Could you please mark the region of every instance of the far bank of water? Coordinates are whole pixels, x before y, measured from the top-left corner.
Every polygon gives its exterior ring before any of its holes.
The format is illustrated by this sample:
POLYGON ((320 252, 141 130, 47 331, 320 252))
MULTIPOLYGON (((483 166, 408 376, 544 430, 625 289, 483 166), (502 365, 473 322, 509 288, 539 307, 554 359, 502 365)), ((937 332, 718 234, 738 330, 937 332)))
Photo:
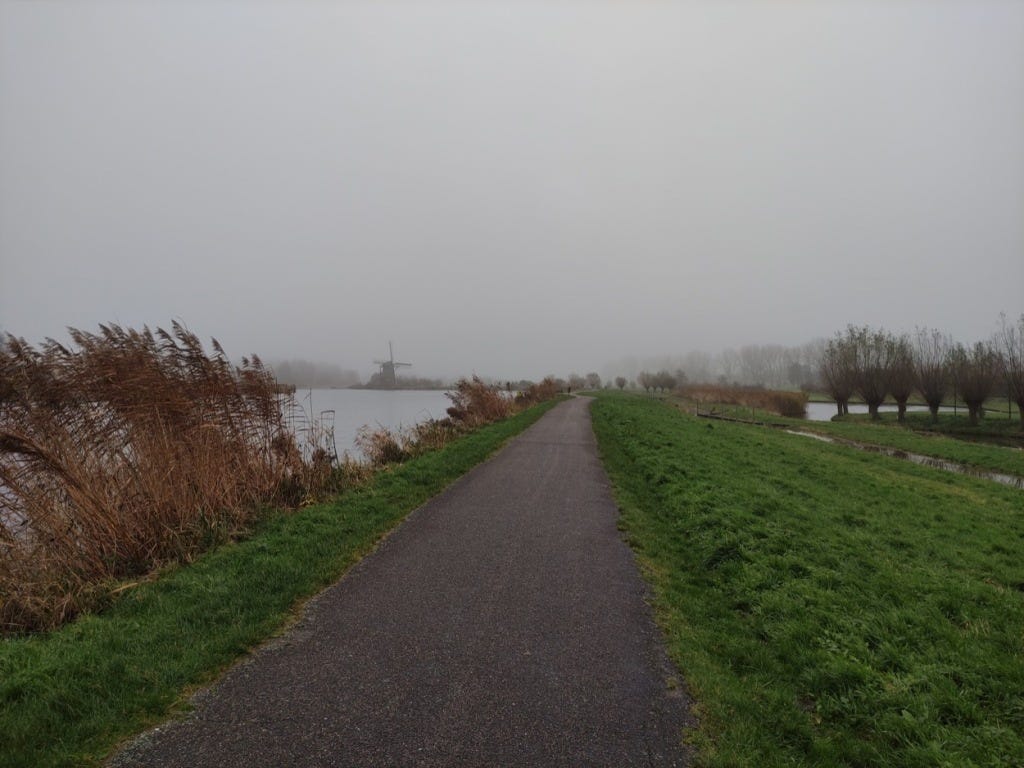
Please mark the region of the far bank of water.
MULTIPOLYGON (((354 456, 359 455, 355 445, 356 435, 361 427, 396 429, 411 426, 427 420, 445 418, 447 408, 451 403, 443 390, 300 389, 295 392, 295 400, 305 413, 306 417, 318 418, 330 411, 334 412, 333 419, 335 442, 339 456, 345 453, 354 456)), ((323 418, 328 425, 331 417, 327 413, 323 418)), ((297 423, 296 428, 301 430, 302 425, 297 423)))

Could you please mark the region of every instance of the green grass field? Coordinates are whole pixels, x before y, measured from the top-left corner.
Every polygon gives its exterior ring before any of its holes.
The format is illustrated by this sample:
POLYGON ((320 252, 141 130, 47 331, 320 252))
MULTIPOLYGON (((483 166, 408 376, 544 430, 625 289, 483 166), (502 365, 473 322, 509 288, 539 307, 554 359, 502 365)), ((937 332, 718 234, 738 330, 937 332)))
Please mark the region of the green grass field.
POLYGON ((793 422, 801 428, 860 442, 897 448, 907 451, 944 459, 973 467, 1024 477, 1024 440, 1010 441, 1011 436, 1019 436, 1018 423, 1005 421, 995 422, 1000 426, 1013 425, 1013 429, 993 430, 993 424, 983 424, 980 429, 987 429, 986 436, 1005 435, 1008 446, 974 439, 978 430, 974 430, 952 417, 942 417, 936 430, 926 414, 909 414, 906 423, 900 424, 893 414, 884 414, 885 418, 877 422, 860 417, 831 422, 793 422))
POLYGON ((698 419, 650 398, 608 393, 593 403, 595 432, 622 511, 621 524, 652 586, 655 608, 673 656, 695 700, 700 726, 691 736, 703 766, 1024 766, 1024 535, 1024 493, 1011 488, 792 435, 779 430, 698 419))
MULTIPOLYGON (((974 468, 1024 477, 1024 444, 1017 421, 989 418, 976 428, 966 424, 966 417, 941 416, 939 425, 933 425, 928 413, 908 413, 906 423, 898 423, 895 413, 883 413, 880 421, 873 421, 866 415, 850 416, 838 421, 815 421, 782 417, 769 412, 742 407, 725 405, 715 407, 716 413, 744 420, 754 420, 837 437, 859 442, 889 447, 955 462, 974 468)), ((688 412, 692 410, 691 405, 682 402, 679 407, 688 412)), ((702 412, 710 409, 705 405, 702 412)))
POLYGON ((554 403, 547 403, 463 437, 441 449, 379 474, 366 485, 340 495, 335 500, 293 513, 271 513, 248 539, 216 549, 195 562, 128 591, 102 615, 90 615, 48 635, 0 640, 0 766, 46 766, 95 765, 121 740, 187 707, 186 693, 210 681, 242 655, 286 626, 296 615, 302 601, 334 581, 372 547, 386 531, 542 415, 554 403))

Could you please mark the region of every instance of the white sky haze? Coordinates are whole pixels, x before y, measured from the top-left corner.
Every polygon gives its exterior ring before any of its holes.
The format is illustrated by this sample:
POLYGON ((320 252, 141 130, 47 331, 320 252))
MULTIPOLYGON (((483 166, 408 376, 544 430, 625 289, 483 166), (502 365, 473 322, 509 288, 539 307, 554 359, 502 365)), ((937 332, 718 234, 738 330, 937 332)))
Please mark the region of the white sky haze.
POLYGON ((753 343, 798 344, 855 323, 904 330, 934 325, 967 342, 990 335, 1001 312, 1024 313, 1024 3, 980 1, 720 2, 72 2, 0 2, 0 328, 33 341, 105 322, 157 326, 179 318, 202 337, 216 336, 231 354, 324 359, 368 374, 391 338, 418 375, 484 374, 517 378, 593 370, 626 355, 667 355, 753 343))

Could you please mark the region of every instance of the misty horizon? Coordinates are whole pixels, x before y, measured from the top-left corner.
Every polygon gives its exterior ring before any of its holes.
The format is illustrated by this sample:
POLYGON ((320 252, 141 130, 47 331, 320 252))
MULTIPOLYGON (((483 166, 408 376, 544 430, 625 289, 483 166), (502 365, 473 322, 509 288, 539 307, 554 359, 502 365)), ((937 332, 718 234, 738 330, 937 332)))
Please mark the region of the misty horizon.
POLYGON ((334 3, 247 4, 2 2, 0 18, 0 329, 33 342, 106 323, 167 328, 177 318, 203 339, 218 338, 233 359, 254 353, 266 360, 304 359, 354 370, 365 381, 391 341, 412 375, 437 379, 479 374, 507 381, 595 371, 608 378, 626 361, 652 361, 758 345, 798 346, 860 324, 901 332, 933 326, 967 343, 992 336, 1002 311, 1017 317, 1024 307, 1024 5, 1010 2, 654 3, 334 3))

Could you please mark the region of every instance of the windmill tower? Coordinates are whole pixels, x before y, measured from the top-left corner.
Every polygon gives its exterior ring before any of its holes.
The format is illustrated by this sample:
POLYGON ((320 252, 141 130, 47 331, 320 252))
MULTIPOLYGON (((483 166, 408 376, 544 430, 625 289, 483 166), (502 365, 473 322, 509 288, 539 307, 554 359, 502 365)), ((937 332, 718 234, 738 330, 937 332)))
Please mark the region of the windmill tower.
POLYGON ((397 386, 397 381, 396 368, 401 367, 411 367, 412 363, 398 362, 394 361, 393 346, 389 340, 389 360, 375 360, 374 363, 380 366, 380 387, 392 389, 397 386))

